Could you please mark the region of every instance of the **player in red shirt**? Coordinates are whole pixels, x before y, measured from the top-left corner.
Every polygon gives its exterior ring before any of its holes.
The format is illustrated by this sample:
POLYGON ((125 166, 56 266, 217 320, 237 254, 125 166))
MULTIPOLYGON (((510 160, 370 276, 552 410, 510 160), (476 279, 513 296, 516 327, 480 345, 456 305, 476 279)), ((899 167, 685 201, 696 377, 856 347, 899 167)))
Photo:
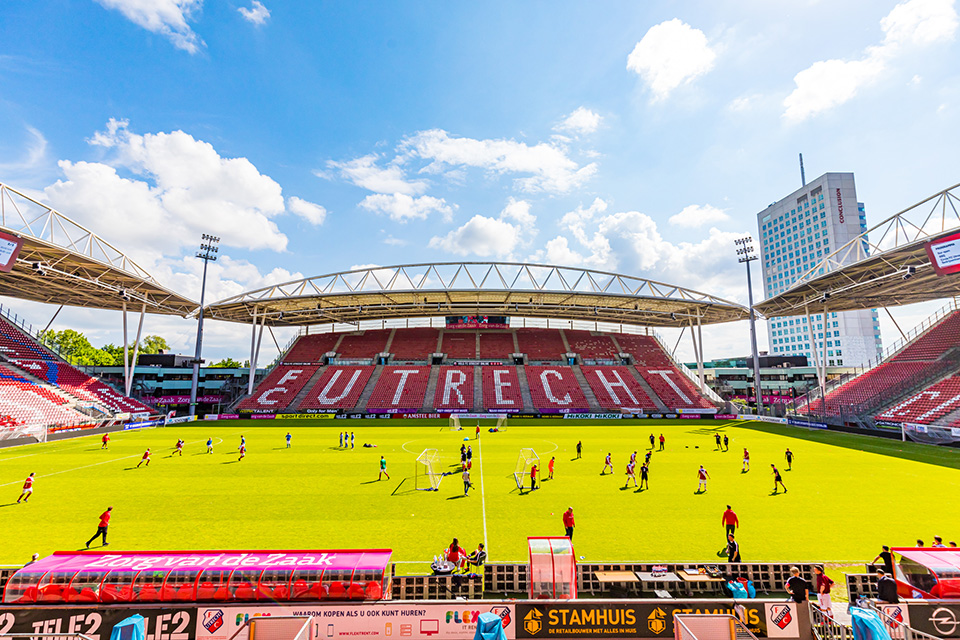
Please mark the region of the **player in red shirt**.
POLYGON ((25 480, 20 497, 18 498, 17 503, 20 503, 23 499, 23 502, 27 502, 33 491, 34 475, 36 474, 31 473, 25 480))
POLYGON ((608 453, 605 458, 605 462, 604 467, 600 475, 605 475, 607 468, 609 468, 612 475, 614 471, 612 464, 612 460, 611 453, 608 453))
POLYGON ((142 457, 141 461, 138 463, 137 468, 139 468, 145 462, 147 467, 148 465, 149 467, 151 453, 149 448, 147 448, 142 457))
POLYGON ((739 525, 739 521, 737 515, 732 509, 731 505, 726 505, 727 509, 723 512, 722 519, 722 524, 724 525, 726 534, 730 535, 734 535, 739 525))
POLYGON ((238 459, 238 461, 242 460, 245 456, 246 450, 245 444, 241 444, 240 448, 239 449, 240 455, 238 459))
POLYGON ((178 439, 175 450, 174 454, 178 455, 182 457, 184 442, 182 439, 178 439))
POLYGON ((750 469, 750 455, 748 450, 745 447, 743 451, 742 473, 747 473, 750 469))
POLYGON ((102 546, 108 546, 107 539, 107 532, 112 510, 112 505, 106 511, 101 514, 96 534, 91 539, 86 542, 86 548, 89 549, 91 542, 102 535, 102 546))
POLYGON ((701 465, 698 471, 698 478, 699 482, 698 489, 697 493, 705 493, 707 489, 707 480, 709 479, 709 475, 705 468, 701 465))
POLYGON ((635 488, 637 485, 634 468, 635 468, 635 462, 631 457, 631 459, 626 466, 626 479, 625 488, 627 487, 631 479, 634 481, 635 488))
POLYGON ((537 488, 536 483, 538 468, 536 464, 533 464, 530 471, 531 491, 536 490, 537 488))
POLYGON ((555 457, 551 457, 550 461, 548 463, 548 478, 552 480, 554 476, 555 457))
POLYGON ((103 450, 108 449, 108 443, 110 439, 109 435, 105 433, 104 433, 102 437, 102 444, 101 449, 103 450))
POLYGON ((663 434, 661 433, 659 437, 659 448, 661 451, 664 450, 665 446, 665 438, 663 434))
POLYGON ((478 421, 476 428, 475 436, 479 441, 480 433, 480 426, 478 421))
POLYGON ((565 529, 565 536, 572 540, 573 532, 574 534, 575 521, 572 507, 569 507, 567 511, 563 513, 563 522, 565 529))

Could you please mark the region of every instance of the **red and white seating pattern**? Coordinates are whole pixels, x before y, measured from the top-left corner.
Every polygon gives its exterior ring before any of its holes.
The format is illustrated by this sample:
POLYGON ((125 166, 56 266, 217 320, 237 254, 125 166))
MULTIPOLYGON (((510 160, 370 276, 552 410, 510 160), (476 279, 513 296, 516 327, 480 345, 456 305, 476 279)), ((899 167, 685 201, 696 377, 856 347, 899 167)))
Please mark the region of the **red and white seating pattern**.
POLYGON ((566 349, 559 330, 553 329, 537 329, 524 328, 516 330, 518 345, 520 352, 526 354, 529 361, 562 361, 566 349))
MULTIPOLYGON (((842 385, 827 394, 825 414, 830 415, 840 415, 842 410, 847 410, 850 406, 895 393, 903 382, 917 375, 921 375, 936 364, 928 362, 911 362, 887 361, 842 385)), ((821 400, 817 399, 801 411, 818 413, 824 412, 821 400)))
POLYGON ((438 368, 438 376, 434 399, 434 408, 438 411, 448 410, 453 411, 471 411, 474 404, 474 370, 472 366, 443 366, 438 368))
POLYGON ((347 359, 371 359, 385 351, 391 330, 369 330, 345 335, 337 348, 338 358, 347 359))
POLYGON ((52 391, 23 377, 14 370, 0 365, 0 415, 4 416, 8 425, 49 425, 78 424, 91 421, 89 417, 66 407, 67 401, 52 391))
POLYGON ((390 349, 394 360, 411 360, 424 361, 432 354, 436 352, 439 335, 439 329, 421 327, 417 328, 398 329, 395 333, 390 349))
POLYGON ((956 375, 933 385, 914 395, 890 409, 878 415, 877 418, 901 422, 907 422, 923 424, 931 424, 936 420, 960 408, 960 376, 956 375))
POLYGON ((333 350, 337 342, 342 334, 336 333, 323 333, 321 334, 305 335, 300 337, 287 353, 284 358, 283 362, 294 363, 305 363, 320 362, 323 356, 327 353, 333 350))
POLYGON ((22 369, 66 391, 78 399, 104 406, 114 412, 154 412, 152 408, 124 395, 101 381, 86 374, 68 364, 59 361, 14 359, 13 363, 22 369))
POLYGON ((533 406, 540 410, 587 410, 589 406, 572 368, 567 366, 525 366, 533 406))
POLYGON ((281 365, 276 367, 257 387, 252 395, 241 402, 238 408, 243 409, 260 409, 281 410, 286 409, 306 384, 319 367, 314 365, 281 365))
POLYGON ((367 410, 375 410, 392 411, 407 410, 416 411, 422 409, 430 374, 430 366, 384 366, 366 406, 367 410))
POLYGON ((592 360, 616 360, 619 351, 610 336, 589 331, 575 330, 565 330, 564 332, 572 352, 579 354, 582 358, 592 360))
POLYGON ((31 337, 9 322, 6 318, 0 317, 0 353, 10 359, 16 358, 53 360, 56 356, 31 337))
POLYGON ((629 367, 623 366, 583 366, 582 371, 600 406, 605 409, 643 409, 647 410, 657 409, 657 405, 648 396, 641 385, 634 377, 629 367))
POLYGON ((317 382, 297 408, 300 410, 313 409, 351 409, 355 407, 368 381, 374 370, 374 366, 327 366, 317 382))
POLYGON ((632 355, 636 365, 651 367, 672 367, 670 359, 653 336, 633 334, 615 334, 616 339, 623 351, 632 355))
POLYGON ((663 366, 655 368, 636 366, 637 370, 664 404, 671 409, 713 408, 712 404, 704 398, 686 376, 671 366, 663 366))
POLYGON ((520 412, 523 408, 523 399, 516 366, 486 366, 481 368, 482 382, 483 408, 487 410, 505 412, 520 412))
POLYGON ((476 343, 476 331, 445 331, 441 347, 441 351, 446 354, 448 359, 475 359, 477 354, 476 343))
POLYGON ((504 360, 510 357, 511 354, 516 352, 513 336, 513 332, 500 332, 482 331, 479 338, 480 344, 478 356, 480 359, 495 360, 504 360))

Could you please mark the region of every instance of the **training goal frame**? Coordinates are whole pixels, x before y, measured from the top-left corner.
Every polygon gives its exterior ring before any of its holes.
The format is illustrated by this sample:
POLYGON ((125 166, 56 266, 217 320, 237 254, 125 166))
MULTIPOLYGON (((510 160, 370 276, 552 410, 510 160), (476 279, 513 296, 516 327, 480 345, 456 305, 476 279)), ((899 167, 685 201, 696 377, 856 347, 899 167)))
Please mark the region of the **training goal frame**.
POLYGON ((537 482, 540 483, 540 459, 536 452, 531 448, 521 448, 513 475, 518 488, 522 491, 526 480, 529 476, 529 472, 533 464, 537 464, 537 482))
MULTIPOLYGON (((489 420, 496 419, 497 421, 494 428, 498 431, 506 431, 508 422, 508 414, 493 414, 482 418, 474 418, 468 419, 467 425, 468 429, 472 426, 480 426, 480 420, 489 420)), ((449 422, 448 426, 451 431, 463 431, 464 427, 461 421, 461 416, 457 414, 451 414, 449 417, 449 422)))
POLYGON ((444 474, 440 469, 440 457, 437 449, 426 449, 416 458, 415 479, 415 489, 426 491, 438 491, 444 474))

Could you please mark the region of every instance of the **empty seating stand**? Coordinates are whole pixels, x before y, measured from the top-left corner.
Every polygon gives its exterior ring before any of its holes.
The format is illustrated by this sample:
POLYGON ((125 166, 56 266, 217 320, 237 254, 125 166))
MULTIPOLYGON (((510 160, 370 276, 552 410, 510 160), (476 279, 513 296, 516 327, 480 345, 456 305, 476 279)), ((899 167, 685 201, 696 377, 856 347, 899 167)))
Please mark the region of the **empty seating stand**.
POLYGON ((516 352, 514 341, 513 333, 509 331, 480 331, 479 336, 479 348, 478 357, 483 360, 507 360, 512 354, 516 352))
POLYGON ((384 366, 366 406, 367 410, 373 412, 419 412, 423 406, 430 375, 430 366, 402 365, 397 366, 384 366))
POLYGON ((338 349, 337 358, 342 359, 357 360, 374 358, 380 353, 385 351, 391 330, 371 330, 346 334, 341 341, 338 349))
POLYGON ((602 361, 616 361, 619 351, 609 335, 589 331, 573 330, 564 330, 566 335, 571 351, 580 355, 585 360, 602 361))
POLYGON ((623 366, 583 366, 582 371, 601 408, 613 410, 630 409, 657 410, 657 405, 649 397, 640 384, 633 375, 629 367, 623 366))
POLYGON ((398 329, 395 333, 390 349, 394 361, 413 361, 424 362, 432 353, 436 352, 437 343, 439 338, 439 330, 432 328, 409 328, 407 329, 398 329))
POLYGON ((318 410, 351 409, 356 406, 362 393, 374 370, 374 366, 327 366, 318 380, 299 405, 298 410, 318 409, 318 410))
POLYGON ((287 363, 309 363, 320 362, 325 354, 333 350, 342 333, 324 333, 320 334, 306 335, 299 337, 297 341, 284 357, 283 361, 287 363))
POLYGON ((434 409, 438 411, 447 411, 460 412, 472 410, 474 403, 474 371, 472 366, 443 366, 439 368, 436 389, 434 395, 434 409))
POLYGON ((525 328, 516 330, 518 345, 520 352, 526 354, 529 361, 546 361, 561 362, 566 352, 565 346, 559 330, 553 329, 530 329, 525 328))
POLYGON ((589 406, 572 368, 567 366, 526 366, 526 372, 532 400, 534 407, 543 412, 561 413, 566 412, 584 412, 589 410, 589 406))
POLYGON ((939 382, 910 397, 877 416, 877 418, 901 422, 907 422, 923 424, 931 424, 936 420, 960 408, 960 374, 939 382))
POLYGON ((482 382, 483 410, 498 412, 520 412, 523 408, 523 399, 516 366, 486 366, 481 368, 482 382))
POLYGON ((653 336, 630 334, 614 334, 624 352, 633 356, 635 364, 650 367, 668 367, 672 365, 670 359, 653 336))
POLYGON ((636 367, 643 378, 666 406, 671 409, 707 409, 714 408, 712 404, 700 394, 696 387, 686 376, 671 365, 658 366, 660 367, 640 366, 636 367))
POLYGON ((460 359, 469 360, 475 359, 477 355, 476 343, 477 335, 476 331, 455 330, 448 330, 444 332, 441 348, 441 351, 446 354, 447 358, 454 360, 460 359))
POLYGON ((0 365, 0 415, 6 428, 21 425, 62 425, 77 424, 90 421, 89 417, 69 408, 65 399, 51 390, 24 377, 11 368, 0 365))
POLYGON ((318 369, 317 365, 285 365, 281 364, 276 367, 258 386, 252 395, 245 399, 239 404, 238 408, 243 409, 279 411, 286 409, 318 369))

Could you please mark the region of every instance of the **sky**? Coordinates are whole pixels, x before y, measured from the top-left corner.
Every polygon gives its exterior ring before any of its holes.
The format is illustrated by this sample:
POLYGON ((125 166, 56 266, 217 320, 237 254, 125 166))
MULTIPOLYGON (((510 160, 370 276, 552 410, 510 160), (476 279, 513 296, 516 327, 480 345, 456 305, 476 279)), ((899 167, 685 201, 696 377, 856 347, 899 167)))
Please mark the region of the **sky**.
MULTIPOLYGON (((627 2, 286 2, 272 0, 6 0, 0 10, 0 180, 48 204, 120 248, 164 285, 199 301, 201 262, 193 257, 203 232, 221 237, 220 260, 209 270, 207 302, 263 286, 363 266, 465 260, 519 261, 589 267, 659 280, 746 303, 746 275, 736 260, 734 238, 756 233, 756 212, 800 187, 798 153, 803 153, 808 179, 829 171, 853 171, 869 226, 957 182, 960 135, 960 22, 954 0, 627 2)), ((65 308, 51 328, 84 330, 95 345, 122 342, 120 313, 65 308)), ((248 358, 249 328, 210 321, 205 325, 204 356, 248 358)), ((704 330, 706 358, 744 355, 749 349, 748 327, 741 322, 704 330)), ((177 352, 193 352, 196 327, 194 320, 149 316, 144 331, 165 336, 177 352)), ((1 303, 42 327, 56 308, 0 297, 1 303)), ((904 331, 917 324, 939 304, 890 309, 904 331)), ((900 336, 886 314, 880 314, 885 346, 900 336)), ((679 357, 692 358, 690 340, 680 340, 679 357)), ((766 349, 766 330, 759 328, 760 349, 766 349)), ((671 346, 678 333, 663 331, 671 346)), ((293 334, 279 331, 280 346, 293 334)))

